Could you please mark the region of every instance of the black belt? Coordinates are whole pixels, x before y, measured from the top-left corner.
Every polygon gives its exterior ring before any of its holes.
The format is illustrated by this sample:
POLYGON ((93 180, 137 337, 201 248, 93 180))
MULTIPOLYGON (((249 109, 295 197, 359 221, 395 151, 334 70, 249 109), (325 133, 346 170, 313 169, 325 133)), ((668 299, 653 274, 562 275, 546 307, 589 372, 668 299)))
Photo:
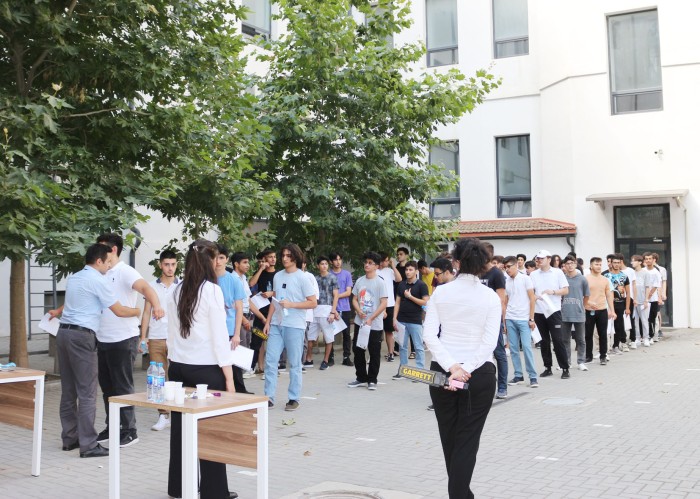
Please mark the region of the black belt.
POLYGON ((70 324, 61 323, 58 328, 67 329, 72 329, 80 331, 88 332, 94 334, 96 333, 91 329, 82 326, 70 324))

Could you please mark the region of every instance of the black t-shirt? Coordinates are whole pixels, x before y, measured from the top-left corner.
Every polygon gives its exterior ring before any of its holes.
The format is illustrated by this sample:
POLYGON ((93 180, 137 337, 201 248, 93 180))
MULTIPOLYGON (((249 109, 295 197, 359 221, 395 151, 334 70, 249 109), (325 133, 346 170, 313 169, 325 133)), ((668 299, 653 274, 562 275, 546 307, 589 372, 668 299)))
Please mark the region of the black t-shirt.
POLYGON ((482 284, 483 284, 495 291, 499 289, 505 289, 505 277, 503 273, 499 268, 494 266, 491 269, 481 276, 480 280, 482 284))
POLYGON ((626 295, 625 286, 630 285, 629 279, 625 273, 621 271, 614 275, 609 269, 601 273, 610 281, 613 294, 613 300, 615 304, 622 304, 626 302, 626 295))
MULTIPOLYGON (((268 291, 272 291, 273 287, 273 280, 275 275, 277 271, 273 272, 269 272, 266 270, 264 270, 259 277, 257 284, 258 288, 258 292, 263 293, 268 291), (269 290, 268 287, 268 282, 269 284, 269 290)), ((267 314, 269 310, 269 305, 260 309, 259 310, 263 316, 267 317, 267 314)), ((257 315, 254 321, 256 325, 260 327, 264 326, 264 323, 257 318, 257 315)))
POLYGON ((400 306, 397 318, 398 322, 413 324, 421 324, 423 320, 422 307, 404 296, 404 292, 409 289, 414 297, 421 299, 429 294, 427 285, 421 279, 417 279, 413 284, 408 284, 406 280, 398 284, 397 291, 397 296, 401 298, 400 306))

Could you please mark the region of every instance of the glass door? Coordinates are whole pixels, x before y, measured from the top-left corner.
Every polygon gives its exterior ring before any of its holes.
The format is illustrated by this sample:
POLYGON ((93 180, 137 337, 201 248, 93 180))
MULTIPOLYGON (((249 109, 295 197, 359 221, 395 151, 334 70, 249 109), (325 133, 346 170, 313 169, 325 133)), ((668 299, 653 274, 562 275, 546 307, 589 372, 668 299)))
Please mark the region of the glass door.
POLYGON ((667 289, 667 299, 662 310, 662 320, 664 326, 672 326, 672 317, 673 307, 671 245, 669 204, 659 205, 619 206, 614 207, 615 229, 615 251, 625 254, 625 261, 629 266, 630 258, 633 254, 641 255, 645 252, 657 253, 659 257, 658 264, 666 268, 668 274, 667 289))

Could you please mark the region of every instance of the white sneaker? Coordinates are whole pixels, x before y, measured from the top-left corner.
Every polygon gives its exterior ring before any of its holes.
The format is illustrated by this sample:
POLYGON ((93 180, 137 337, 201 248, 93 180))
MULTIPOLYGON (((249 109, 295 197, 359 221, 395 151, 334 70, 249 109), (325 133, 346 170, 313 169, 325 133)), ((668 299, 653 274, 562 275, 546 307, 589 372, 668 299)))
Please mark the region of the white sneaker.
POLYGON ((648 347, 650 346, 650 342, 649 339, 644 339, 643 343, 644 347, 648 347))
POLYGON ((627 344, 623 344, 622 351, 625 352, 629 352, 630 350, 627 344))
POLYGON ((615 347, 612 352, 615 355, 622 355, 622 351, 620 351, 619 347, 615 347))
POLYGON ((579 363, 578 365, 578 369, 581 371, 588 371, 588 369, 585 363, 579 363))
POLYGON ((630 349, 637 349, 638 346, 636 341, 633 341, 635 342, 630 343, 629 348, 630 349))
POLYGON ((160 414, 158 421, 151 427, 151 430, 156 431, 160 431, 165 429, 166 428, 170 427, 171 423, 170 418, 164 414, 160 414))
POLYGON ((256 377, 256 375, 253 371, 249 371, 242 374, 244 379, 248 379, 256 377))

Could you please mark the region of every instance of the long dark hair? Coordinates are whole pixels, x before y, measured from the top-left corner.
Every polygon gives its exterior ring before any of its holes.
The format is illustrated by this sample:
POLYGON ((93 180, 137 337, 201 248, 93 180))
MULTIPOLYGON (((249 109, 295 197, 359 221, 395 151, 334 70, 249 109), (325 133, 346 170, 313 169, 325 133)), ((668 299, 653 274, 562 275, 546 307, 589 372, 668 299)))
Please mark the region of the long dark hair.
POLYGON ((182 281, 179 285, 179 298, 177 302, 177 312, 181 327, 180 332, 181 337, 185 339, 189 337, 195 311, 198 305, 203 283, 207 281, 217 284, 217 279, 212 262, 216 257, 218 253, 216 245, 208 240, 199 239, 190 244, 185 260, 184 276, 182 281))
POLYGON ((484 243, 476 238, 462 238, 456 242, 455 246, 452 253, 454 260, 458 260, 460 264, 459 274, 471 274, 477 276, 482 274, 491 258, 491 255, 484 243))

